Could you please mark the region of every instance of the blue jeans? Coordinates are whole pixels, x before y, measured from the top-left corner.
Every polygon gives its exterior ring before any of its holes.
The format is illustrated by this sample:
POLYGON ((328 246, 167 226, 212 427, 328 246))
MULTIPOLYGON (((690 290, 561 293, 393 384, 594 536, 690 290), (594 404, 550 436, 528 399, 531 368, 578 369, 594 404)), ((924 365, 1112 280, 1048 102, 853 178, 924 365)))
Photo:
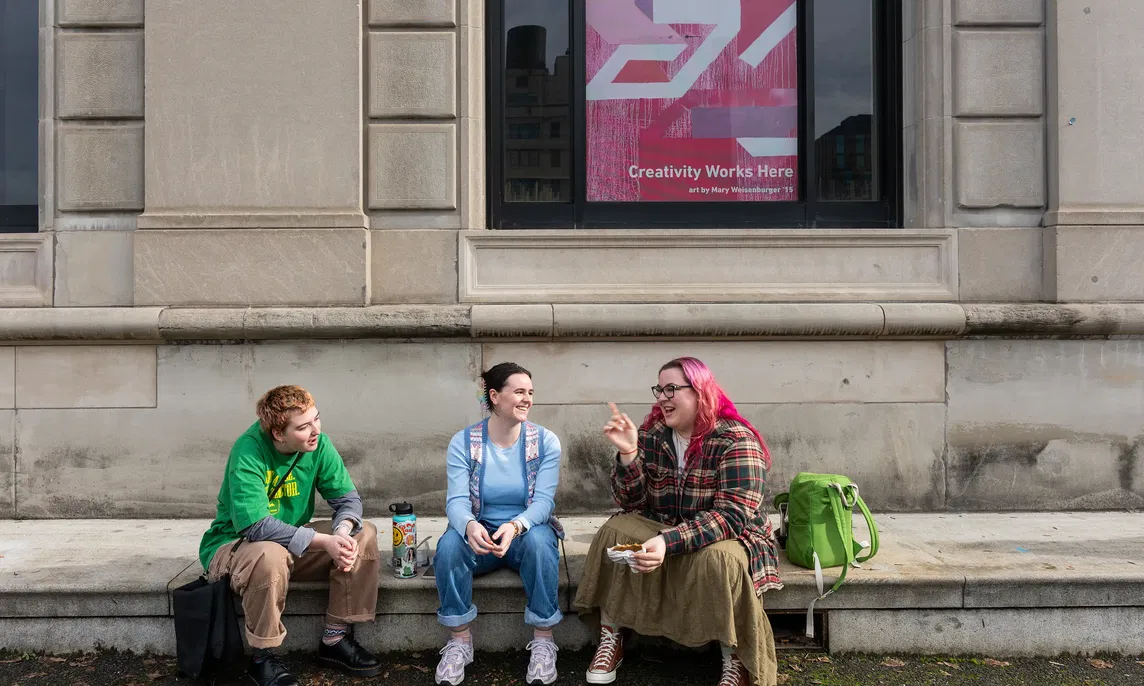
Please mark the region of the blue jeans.
POLYGON ((550 525, 542 524, 531 528, 521 536, 514 539, 504 557, 500 558, 490 554, 478 555, 471 549, 463 535, 449 528, 438 542, 433 564, 440 605, 437 613, 439 622, 446 627, 454 628, 471 623, 477 615, 477 608, 472 602, 473 577, 507 567, 518 572, 524 584, 527 600, 525 615, 525 623, 538 628, 548 628, 560 622, 563 617, 558 602, 559 566, 558 538, 550 525))

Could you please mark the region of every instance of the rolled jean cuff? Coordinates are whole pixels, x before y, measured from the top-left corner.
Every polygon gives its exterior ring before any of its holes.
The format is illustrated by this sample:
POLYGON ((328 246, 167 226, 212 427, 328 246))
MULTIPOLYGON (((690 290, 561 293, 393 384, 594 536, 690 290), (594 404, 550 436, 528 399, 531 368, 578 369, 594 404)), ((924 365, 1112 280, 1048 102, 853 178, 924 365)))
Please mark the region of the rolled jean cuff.
POLYGON ((455 628, 466 625, 474 621, 478 613, 475 604, 471 604, 469 610, 463 614, 450 616, 442 615, 439 611, 437 615, 439 623, 446 627, 455 628))
POLYGON ((285 639, 287 632, 284 630, 281 634, 271 637, 259 637, 248 629, 245 632, 248 645, 253 649, 268 649, 280 647, 285 639))
POLYGON ((556 625, 562 621, 563 617, 562 611, 558 608, 552 616, 546 618, 542 618, 535 614, 530 609, 526 608, 524 618, 527 625, 542 629, 546 629, 556 625))

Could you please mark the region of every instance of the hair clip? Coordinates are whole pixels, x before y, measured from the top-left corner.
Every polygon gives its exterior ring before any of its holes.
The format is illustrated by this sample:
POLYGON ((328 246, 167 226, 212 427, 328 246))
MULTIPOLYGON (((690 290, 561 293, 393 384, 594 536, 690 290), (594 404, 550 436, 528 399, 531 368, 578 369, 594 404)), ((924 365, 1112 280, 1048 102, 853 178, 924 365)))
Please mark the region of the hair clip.
POLYGON ((483 377, 479 377, 478 382, 478 391, 477 395, 479 408, 483 412, 489 412, 487 392, 483 377))

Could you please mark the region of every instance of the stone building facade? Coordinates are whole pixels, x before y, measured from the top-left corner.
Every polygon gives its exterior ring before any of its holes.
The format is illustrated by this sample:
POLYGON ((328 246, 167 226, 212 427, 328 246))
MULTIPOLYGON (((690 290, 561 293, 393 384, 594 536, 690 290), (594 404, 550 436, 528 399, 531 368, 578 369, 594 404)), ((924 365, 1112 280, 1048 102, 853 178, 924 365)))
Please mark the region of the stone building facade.
MULTIPOLYGON (((609 450, 600 433, 609 399, 642 416, 660 363, 685 353, 705 359, 771 444, 775 491, 802 470, 847 473, 878 511, 1135 508, 1144 502, 1144 156, 1144 78, 1140 74, 1144 4, 1131 0, 867 0, 879 19, 869 37, 887 71, 874 70, 880 137, 812 153, 804 135, 799 159, 851 163, 869 152, 893 167, 880 192, 887 214, 877 222, 805 214, 799 221, 745 221, 629 203, 614 220, 558 222, 542 207, 531 221, 504 200, 532 165, 546 168, 541 194, 573 194, 582 153, 581 10, 571 5, 570 46, 551 79, 538 79, 525 60, 500 69, 508 0, 6 0, 3 34, 24 36, 0 53, 7 115, 0 152, 8 182, 0 239, 0 517, 209 517, 229 444, 252 420, 256 396, 276 383, 301 383, 317 395, 325 423, 376 516, 393 500, 409 499, 427 514, 443 510, 444 448, 453 432, 478 418, 477 371, 508 358, 532 369, 538 393, 534 419, 559 433, 565 448, 560 511, 605 511, 609 450), (506 117, 528 117, 528 93, 538 88, 567 88, 572 98, 546 97, 543 116, 569 120, 536 128, 538 140, 574 139, 554 146, 531 144, 532 128, 506 142, 506 117), (34 116, 15 112, 23 82, 38 83, 34 116), (25 154, 38 139, 32 200, 25 154)), ((813 3, 798 0, 802 39, 814 21, 813 3)))

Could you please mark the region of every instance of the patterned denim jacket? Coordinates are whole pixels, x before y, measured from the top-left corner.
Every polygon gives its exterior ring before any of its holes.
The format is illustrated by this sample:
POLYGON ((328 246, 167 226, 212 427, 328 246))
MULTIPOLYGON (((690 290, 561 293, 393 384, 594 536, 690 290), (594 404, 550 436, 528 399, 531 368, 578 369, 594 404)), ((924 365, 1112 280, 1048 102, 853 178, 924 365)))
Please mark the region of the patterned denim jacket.
MULTIPOLYGON (((480 490, 484 472, 483 452, 484 440, 487 430, 487 419, 467 428, 470 460, 469 490, 473 516, 479 520, 482 502, 480 490)), ((541 464, 540 445, 540 428, 536 425, 525 421, 522 425, 525 439, 524 452, 528 493, 526 507, 532 504, 534 498, 537 475, 541 464)), ((554 514, 547 522, 562 541, 565 536, 564 529, 554 514)))

